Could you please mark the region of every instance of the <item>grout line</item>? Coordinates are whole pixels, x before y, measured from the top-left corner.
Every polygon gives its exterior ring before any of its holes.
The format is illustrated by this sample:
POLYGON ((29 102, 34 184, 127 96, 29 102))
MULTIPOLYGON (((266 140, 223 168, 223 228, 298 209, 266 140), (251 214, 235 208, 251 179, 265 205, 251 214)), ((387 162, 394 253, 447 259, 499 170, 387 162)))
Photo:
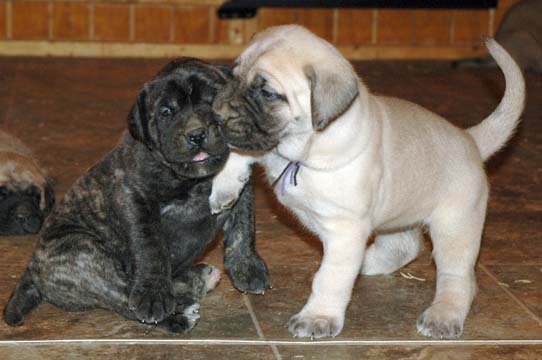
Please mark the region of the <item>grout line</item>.
POLYGON ((542 326, 542 320, 534 313, 518 298, 508 289, 506 287, 499 285, 499 281, 497 277, 492 273, 490 271, 485 265, 480 264, 479 267, 491 278, 495 281, 499 287, 500 288, 506 293, 523 309, 540 325, 542 326))
POLYGON ((94 39, 94 31, 95 11, 95 4, 96 3, 92 2, 88 4, 89 16, 89 24, 88 28, 89 34, 88 33, 89 39, 89 41, 93 41, 94 39))
POLYGON ((52 40, 54 35, 53 30, 53 21, 54 13, 53 15, 54 10, 53 5, 53 0, 49 0, 48 3, 48 39, 51 40, 52 40))
POLYGON ((495 9, 490 9, 489 12, 489 17, 488 32, 489 36, 493 37, 495 33, 494 29, 495 15, 495 9))
POLYGON ((378 15, 379 17, 378 9, 374 9, 372 10, 371 29, 371 42, 373 45, 377 44, 378 40, 378 15))
POLYGON ((172 5, 169 7, 170 11, 169 30, 169 42, 172 43, 175 41, 175 30, 176 25, 175 20, 175 12, 176 8, 172 5))
POLYGON ((337 9, 333 9, 333 14, 332 33, 332 43, 335 44, 337 43, 338 39, 339 16, 339 10, 337 9))
POLYGON ((452 12, 451 17, 450 29, 449 38, 449 43, 450 45, 454 45, 455 43, 455 39, 456 21, 456 16, 455 12, 452 12))
MULTIPOLYGON (((242 295, 244 303, 248 310, 259 337, 261 340, 266 341, 264 334, 251 303, 250 300, 246 294, 242 295)), ((275 344, 270 344, 270 346, 276 360, 280 360, 282 359, 278 349, 275 344)))
POLYGON ((12 20, 13 22, 12 15, 12 0, 8 0, 5 4, 6 18, 6 39, 10 40, 11 38, 12 40, 12 20))
POLYGON ((243 300, 245 304, 246 308, 247 307, 252 320, 257 332, 259 338, 265 340, 265 337, 257 319, 256 315, 250 302, 247 295, 246 294, 242 294, 243 300))
POLYGON ((208 13, 209 19, 209 36, 208 34, 209 43, 214 43, 215 41, 215 12, 214 14, 215 9, 213 7, 209 7, 209 15, 208 13))
POLYGON ((129 41, 131 41, 131 42, 135 41, 135 25, 136 27, 135 20, 135 3, 134 5, 133 3, 129 5, 129 41))
POLYGON ((542 340, 519 340, 515 339, 507 340, 330 340, 326 341, 318 340, 294 341, 276 340, 271 341, 267 340, 246 340, 224 339, 62 339, 58 340, 0 340, 0 346, 19 345, 49 345, 72 344, 108 344, 123 345, 145 344, 154 345, 158 344, 167 345, 241 345, 264 346, 275 345, 288 346, 292 345, 299 346, 370 346, 405 346, 409 347, 416 346, 455 346, 459 345, 468 346, 487 346, 506 345, 510 346, 519 345, 527 346, 531 345, 538 346, 542 345, 542 340))
POLYGON ((47 3, 47 37, 49 40, 53 40, 53 36, 55 35, 53 29, 53 23, 54 11, 55 11, 54 7, 53 0, 49 0, 47 3))

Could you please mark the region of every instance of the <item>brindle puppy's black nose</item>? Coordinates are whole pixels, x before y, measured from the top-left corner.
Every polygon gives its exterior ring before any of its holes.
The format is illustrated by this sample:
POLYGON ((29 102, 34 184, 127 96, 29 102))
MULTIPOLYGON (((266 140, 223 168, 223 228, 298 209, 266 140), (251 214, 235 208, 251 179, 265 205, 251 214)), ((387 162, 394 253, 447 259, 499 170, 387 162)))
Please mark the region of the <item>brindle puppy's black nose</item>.
POLYGON ((189 119, 184 128, 184 132, 187 142, 191 144, 191 145, 200 146, 204 143, 207 138, 207 132, 206 123, 203 118, 196 114, 193 114, 189 119))
POLYGON ((198 128, 187 133, 187 137, 189 142, 194 145, 202 145, 205 141, 207 137, 206 130, 206 129, 202 127, 203 128, 198 128))

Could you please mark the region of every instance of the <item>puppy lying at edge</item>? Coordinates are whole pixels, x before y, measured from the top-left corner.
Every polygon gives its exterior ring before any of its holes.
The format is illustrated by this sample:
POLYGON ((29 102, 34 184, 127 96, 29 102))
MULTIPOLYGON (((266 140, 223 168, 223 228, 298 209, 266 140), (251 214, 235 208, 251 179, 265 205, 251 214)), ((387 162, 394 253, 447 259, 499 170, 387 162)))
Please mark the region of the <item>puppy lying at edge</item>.
POLYGON ((53 186, 47 179, 45 173, 36 162, 29 148, 18 139, 0 130, 0 236, 7 236, 33 234, 39 231, 45 218, 51 211, 55 201, 53 186))
MULTIPOLYGON (((506 49, 523 70, 542 73, 542 1, 538 0, 521 0, 514 4, 506 13, 495 35, 495 39, 506 49)), ((481 58, 467 59, 457 61, 453 63, 454 67, 464 68, 486 66, 494 67, 498 66, 490 56, 481 58)))
POLYGON ((359 273, 370 275, 392 273, 415 259, 421 248, 421 225, 429 226, 437 272, 436 294, 433 302, 417 320, 419 334, 436 338, 460 337, 475 291, 475 263, 478 255, 488 196, 488 184, 482 163, 502 147, 513 133, 524 106, 525 86, 521 71, 506 51, 492 39, 486 40, 487 47, 503 71, 506 79, 506 92, 498 108, 480 124, 466 130, 459 129, 441 117, 415 104, 399 99, 372 95, 347 61, 332 45, 299 26, 290 25, 270 28, 258 34, 237 60, 233 80, 216 96, 214 108, 226 121, 223 130, 228 142, 239 149, 260 152, 260 157, 235 155, 214 182, 210 201, 211 211, 220 212, 230 204, 243 185, 241 180, 248 175, 251 163, 258 162, 264 167, 278 199, 296 215, 304 225, 319 236, 325 248, 321 268, 314 276, 311 295, 302 310, 289 321, 289 329, 294 337, 315 337, 337 336, 341 331, 354 282, 359 273), (366 250, 367 240, 373 232, 377 234, 375 242, 366 250))
POLYGON ((13 326, 21 324, 30 311, 44 300, 68 311, 79 311, 98 307, 113 311, 129 319, 155 324, 168 331, 177 333, 191 330, 199 317, 199 300, 218 283, 220 276, 218 269, 206 264, 192 265, 195 260, 215 238, 218 231, 223 227, 225 246, 225 264, 237 289, 262 294, 268 286, 266 266, 256 253, 254 247, 253 194, 251 183, 244 187, 237 205, 220 215, 212 215, 208 204, 212 177, 224 166, 229 152, 211 108, 214 95, 226 82, 229 70, 193 59, 179 59, 166 66, 155 79, 146 83, 128 117, 129 133, 125 134, 120 144, 76 182, 46 222, 27 269, 12 294, 4 310, 4 322, 13 326))

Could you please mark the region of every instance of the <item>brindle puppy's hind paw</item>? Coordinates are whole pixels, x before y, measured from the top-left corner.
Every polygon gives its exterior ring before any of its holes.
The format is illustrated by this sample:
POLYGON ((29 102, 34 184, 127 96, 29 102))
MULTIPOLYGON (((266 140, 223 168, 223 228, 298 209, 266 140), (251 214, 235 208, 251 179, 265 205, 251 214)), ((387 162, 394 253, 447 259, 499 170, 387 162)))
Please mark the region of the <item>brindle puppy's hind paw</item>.
POLYGON ((156 286, 140 286, 136 285, 132 291, 129 298, 129 307, 140 321, 148 323, 154 323, 162 321, 175 311, 175 300, 168 286, 164 286, 160 287, 156 286))
POLYGON ((177 305, 176 313, 167 318, 162 322, 158 324, 159 327, 164 329, 172 333, 187 333, 191 331, 195 326, 200 317, 200 306, 196 301, 190 305, 186 305, 182 304, 177 305))
POLYGON ((219 269, 211 265, 207 264, 200 264, 205 266, 202 270, 202 278, 205 283, 205 288, 206 292, 208 292, 212 290, 217 286, 221 279, 221 273, 219 269))

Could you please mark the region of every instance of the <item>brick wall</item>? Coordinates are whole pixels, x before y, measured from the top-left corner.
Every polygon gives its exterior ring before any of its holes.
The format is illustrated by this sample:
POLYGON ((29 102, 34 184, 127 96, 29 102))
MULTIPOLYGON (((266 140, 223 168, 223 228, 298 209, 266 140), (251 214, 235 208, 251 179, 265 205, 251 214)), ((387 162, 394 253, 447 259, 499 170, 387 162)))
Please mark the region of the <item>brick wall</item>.
POLYGON ((254 33, 269 26, 290 23, 302 24, 336 45, 350 58, 411 58, 415 57, 448 58, 467 56, 483 52, 480 42, 481 35, 491 35, 499 24, 503 14, 516 0, 501 0, 497 10, 422 10, 334 9, 260 9, 256 18, 245 20, 220 20, 216 15, 216 8, 223 2, 219 0, 141 0, 137 1, 121 0, 97 1, 80 0, 76 1, 30 0, 0 0, 0 55, 149 56, 170 56, 179 54, 215 58, 236 56, 254 33))

